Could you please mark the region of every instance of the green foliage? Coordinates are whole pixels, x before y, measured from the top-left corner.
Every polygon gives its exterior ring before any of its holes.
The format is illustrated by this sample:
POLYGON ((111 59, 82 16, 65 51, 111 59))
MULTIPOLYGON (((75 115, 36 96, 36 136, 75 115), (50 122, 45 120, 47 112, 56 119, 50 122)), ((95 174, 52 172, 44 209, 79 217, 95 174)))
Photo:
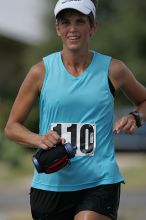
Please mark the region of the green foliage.
MULTIPOLYGON (((146 48, 146 28, 145 24, 146 14, 146 2, 144 1, 132 0, 134 1, 128 0, 108 1, 109 2, 114 4, 111 11, 112 13, 107 12, 107 16, 103 16, 106 14, 102 8, 106 1, 107 0, 102 0, 104 1, 100 1, 99 8, 100 13, 99 14, 100 18, 99 19, 99 29, 96 35, 92 41, 92 47, 99 51, 110 55, 118 59, 122 59, 129 67, 134 73, 138 79, 146 85, 146 78, 143 73, 146 71, 146 67, 145 63, 146 53, 145 46, 146 48)), ((110 10, 109 9, 109 5, 106 9, 110 10)))
POLYGON ((0 160, 3 161, 4 161, 12 166, 16 167, 16 168, 21 166, 23 162, 23 156, 25 152, 25 149, 14 143, 15 142, 10 141, 4 137, 4 135, 2 131, 0 131, 0 152, 1 152, 0 156, 0 160))
MULTIPOLYGON (((5 161, 7 164, 19 169, 20 169, 20 167, 24 166, 24 161, 25 157, 27 154, 27 152, 31 152, 33 150, 28 150, 28 149, 13 142, 7 139, 4 134, 4 128, 8 119, 8 117, 10 110, 12 106, 13 100, 9 99, 11 100, 4 101, 4 100, 0 102, 0 119, 1 117, 0 124, 0 161, 5 161)), ((38 133, 38 128, 39 120, 38 109, 36 105, 32 108, 32 109, 29 116, 26 121, 25 125, 32 131, 38 133)))
POLYGON ((35 105, 34 105, 25 123, 25 126, 32 131, 38 133, 39 131, 39 113, 37 104, 35 105))
POLYGON ((2 99, 0 101, 0 129, 3 130, 6 124, 10 111, 11 108, 14 100, 12 97, 10 100, 10 98, 6 100, 2 99))

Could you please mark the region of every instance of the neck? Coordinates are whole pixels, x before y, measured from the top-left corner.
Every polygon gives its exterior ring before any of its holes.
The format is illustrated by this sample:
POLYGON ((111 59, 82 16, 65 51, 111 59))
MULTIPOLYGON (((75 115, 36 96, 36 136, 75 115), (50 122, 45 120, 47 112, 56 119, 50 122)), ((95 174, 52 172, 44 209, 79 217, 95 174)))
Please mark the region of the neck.
POLYGON ((69 72, 73 75, 76 76, 78 76, 82 74, 82 73, 87 67, 90 63, 92 59, 92 55, 93 56, 91 51, 81 52, 79 53, 75 51, 73 52, 67 52, 63 50, 62 53, 62 60, 64 64, 64 65, 68 71, 69 72))

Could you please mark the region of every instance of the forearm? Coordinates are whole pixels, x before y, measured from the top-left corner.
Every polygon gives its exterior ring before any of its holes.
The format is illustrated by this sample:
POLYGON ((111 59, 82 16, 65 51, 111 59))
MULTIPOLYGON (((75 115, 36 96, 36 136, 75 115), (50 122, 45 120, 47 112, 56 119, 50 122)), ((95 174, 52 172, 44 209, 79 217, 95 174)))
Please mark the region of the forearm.
POLYGON ((57 132, 52 131, 48 131, 46 134, 42 135, 37 134, 27 129, 23 124, 16 122, 14 123, 8 123, 6 126, 5 131, 5 135, 10 139, 14 141, 19 144, 32 148, 36 147, 37 148, 41 148, 45 150, 49 149, 49 148, 54 146, 58 143, 65 143, 65 139, 61 138, 57 133, 57 132))
POLYGON ((36 147, 40 147, 41 140, 41 136, 33 132, 32 132, 26 128, 26 127, 19 123, 14 123, 12 124, 8 124, 5 129, 5 135, 10 139, 14 141, 19 144, 32 148, 36 147))
POLYGON ((136 107, 133 112, 131 112, 127 115, 123 116, 121 119, 116 122, 113 128, 113 130, 117 132, 117 133, 122 132, 130 133, 131 134, 135 132, 137 128, 141 126, 146 120, 146 101, 144 101, 140 104, 136 105, 136 107), (142 113, 142 117, 139 118, 137 122, 137 117, 136 117, 132 114, 136 112, 134 111, 141 113, 142 113))
POLYGON ((140 112, 140 114, 141 112, 143 116, 143 120, 146 121, 146 101, 142 102, 141 104, 137 105, 136 111, 140 112))

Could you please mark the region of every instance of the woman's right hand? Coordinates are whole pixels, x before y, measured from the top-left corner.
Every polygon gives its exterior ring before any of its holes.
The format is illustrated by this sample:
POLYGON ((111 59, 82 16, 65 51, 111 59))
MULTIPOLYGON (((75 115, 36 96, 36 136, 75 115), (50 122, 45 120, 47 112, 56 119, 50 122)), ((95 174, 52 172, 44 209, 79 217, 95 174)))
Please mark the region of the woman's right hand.
POLYGON ((63 144, 65 143, 65 139, 60 137, 57 132, 53 131, 50 131, 44 135, 41 136, 39 147, 40 147, 45 150, 46 150, 55 146, 55 145, 60 143, 63 144))

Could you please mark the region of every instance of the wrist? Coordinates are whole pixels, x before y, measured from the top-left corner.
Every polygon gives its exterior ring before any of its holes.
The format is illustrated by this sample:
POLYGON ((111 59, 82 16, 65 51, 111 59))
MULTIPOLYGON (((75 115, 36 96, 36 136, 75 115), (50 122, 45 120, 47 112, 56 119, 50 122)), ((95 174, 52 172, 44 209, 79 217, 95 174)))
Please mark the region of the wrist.
POLYGON ((142 113, 137 111, 132 111, 134 112, 130 112, 129 115, 132 115, 135 120, 136 124, 137 128, 138 127, 142 126, 144 122, 143 119, 143 114, 142 113))

